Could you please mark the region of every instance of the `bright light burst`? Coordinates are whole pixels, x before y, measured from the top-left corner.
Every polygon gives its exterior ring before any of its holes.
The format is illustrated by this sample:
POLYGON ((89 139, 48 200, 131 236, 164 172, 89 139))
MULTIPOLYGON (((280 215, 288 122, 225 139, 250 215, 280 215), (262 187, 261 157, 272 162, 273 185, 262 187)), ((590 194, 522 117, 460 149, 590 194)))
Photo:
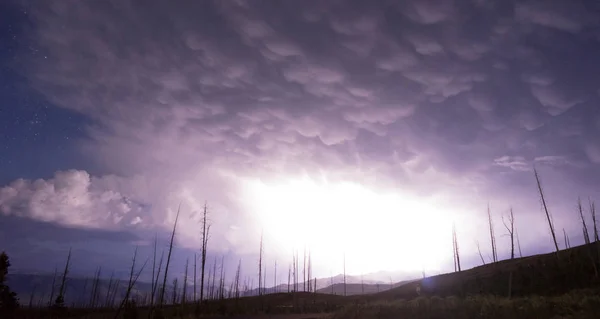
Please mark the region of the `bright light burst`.
POLYGON ((296 179, 291 179, 287 182, 271 183, 259 180, 245 180, 244 185, 244 200, 255 215, 264 231, 266 237, 276 244, 280 251, 290 251, 295 248, 301 251, 305 246, 309 248, 315 261, 323 267, 341 267, 344 252, 349 273, 365 273, 383 270, 402 270, 406 271, 435 270, 440 269, 440 264, 452 258, 450 244, 452 216, 447 210, 443 211, 415 197, 390 191, 384 192, 373 190, 352 182, 332 183, 325 181, 316 181, 306 177, 296 179))

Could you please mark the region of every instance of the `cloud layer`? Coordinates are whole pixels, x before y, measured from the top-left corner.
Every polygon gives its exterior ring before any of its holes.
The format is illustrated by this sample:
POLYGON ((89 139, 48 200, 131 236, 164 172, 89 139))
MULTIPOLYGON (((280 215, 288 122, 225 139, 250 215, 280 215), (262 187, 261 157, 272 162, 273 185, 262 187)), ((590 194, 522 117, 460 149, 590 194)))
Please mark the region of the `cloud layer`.
MULTIPOLYGON (((568 214, 577 196, 597 195, 597 166, 600 162, 598 95, 600 67, 594 60, 600 55, 598 5, 582 1, 408 1, 350 1, 257 3, 248 1, 205 1, 174 4, 158 1, 83 2, 79 1, 37 2, 28 8, 33 27, 27 32, 32 45, 44 53, 19 65, 33 87, 56 105, 84 115, 94 121, 80 147, 90 160, 101 166, 108 175, 95 177, 83 171, 58 172, 53 179, 33 181, 18 180, 0 189, 0 212, 74 226, 106 228, 141 227, 170 227, 179 202, 192 219, 207 199, 212 205, 222 249, 251 251, 246 235, 255 237, 256 229, 240 231, 238 227, 254 223, 238 199, 240 180, 247 178, 272 179, 326 173, 331 180, 352 180, 367 186, 393 188, 428 198, 437 197, 475 211, 483 211, 489 199, 503 210, 512 205, 523 207, 526 216, 537 214, 538 206, 531 171, 534 164, 542 170, 558 211, 568 214)), ((190 226, 183 234, 196 241, 198 233, 190 226)), ((533 232, 524 239, 533 242, 537 233, 533 232)))

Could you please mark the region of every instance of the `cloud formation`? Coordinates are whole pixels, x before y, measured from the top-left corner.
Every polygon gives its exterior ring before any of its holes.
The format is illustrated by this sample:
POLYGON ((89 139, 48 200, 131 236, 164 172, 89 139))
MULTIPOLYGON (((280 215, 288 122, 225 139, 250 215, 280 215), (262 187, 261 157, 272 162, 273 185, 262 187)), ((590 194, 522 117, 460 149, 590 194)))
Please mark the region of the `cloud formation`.
MULTIPOLYGON (((29 59, 20 66, 33 87, 57 106, 82 114, 94 121, 80 147, 108 176, 94 176, 82 171, 57 172, 53 179, 33 181, 18 180, 0 189, 0 212, 74 226, 108 228, 137 227, 170 227, 178 202, 193 217, 208 199, 215 211, 216 229, 224 249, 249 251, 254 243, 248 243, 236 228, 252 220, 236 197, 242 178, 293 178, 303 173, 318 177, 324 171, 331 180, 353 180, 372 187, 396 188, 428 198, 438 196, 477 210, 491 198, 505 206, 519 203, 528 211, 537 211, 537 200, 521 194, 532 185, 530 170, 533 164, 545 170, 549 181, 566 178, 574 185, 599 186, 582 172, 593 172, 600 161, 599 148, 594 139, 600 128, 600 115, 597 109, 600 67, 592 61, 599 55, 598 6, 581 1, 422 1, 357 1, 255 3, 248 1, 205 1, 174 4, 158 1, 83 2, 79 1, 39 2, 28 8, 33 25, 28 34, 31 44, 43 52, 44 58, 29 59)), ((587 189, 578 187, 555 197, 567 208, 573 194, 587 189)), ((193 244, 198 235, 192 225, 183 232, 193 244)), ((563 185, 551 185, 549 189, 558 191, 563 185)))

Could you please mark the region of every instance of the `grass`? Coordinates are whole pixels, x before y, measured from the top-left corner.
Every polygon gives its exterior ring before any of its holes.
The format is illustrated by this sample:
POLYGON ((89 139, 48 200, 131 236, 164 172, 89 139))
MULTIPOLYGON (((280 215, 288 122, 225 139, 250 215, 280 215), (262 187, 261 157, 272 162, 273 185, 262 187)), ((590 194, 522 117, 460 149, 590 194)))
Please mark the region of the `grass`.
POLYGON ((372 319, 397 319, 408 318, 412 319, 473 318, 500 319, 541 318, 548 319, 569 318, 588 319, 597 318, 600 313, 600 290, 578 290, 559 296, 550 297, 538 296, 533 296, 510 299, 502 297, 477 295, 458 298, 454 296, 444 297, 420 297, 410 300, 381 301, 364 304, 349 305, 334 314, 333 319, 372 319))

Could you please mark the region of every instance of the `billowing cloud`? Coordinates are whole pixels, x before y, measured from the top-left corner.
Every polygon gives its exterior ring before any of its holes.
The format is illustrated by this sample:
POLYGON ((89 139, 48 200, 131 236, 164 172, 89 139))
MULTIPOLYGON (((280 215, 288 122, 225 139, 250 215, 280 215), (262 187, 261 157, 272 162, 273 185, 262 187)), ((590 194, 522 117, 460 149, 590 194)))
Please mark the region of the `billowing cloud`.
MULTIPOLYGON (((278 181, 306 176, 316 179, 327 177, 331 182, 352 181, 374 189, 400 190, 426 199, 460 203, 467 212, 480 210, 492 196, 499 206, 522 205, 526 220, 536 215, 537 199, 521 192, 531 186, 531 167, 550 168, 546 181, 566 179, 577 185, 584 170, 593 170, 600 161, 600 153, 594 140, 600 128, 588 120, 597 112, 600 67, 593 61, 600 53, 594 31, 597 7, 589 8, 580 1, 470 2, 416 0, 352 3, 343 1, 256 3, 249 1, 206 1, 175 4, 159 1, 84 2, 80 1, 38 2, 29 8, 31 24, 26 37, 41 54, 25 57, 17 68, 35 89, 57 107, 81 114, 91 121, 78 145, 89 161, 102 168, 97 172, 65 171, 45 180, 18 180, 0 188, 0 212, 71 226, 116 229, 161 229, 168 232, 179 204, 191 222, 182 227, 182 242, 191 247, 198 245, 197 215, 207 200, 214 214, 215 249, 245 253, 254 251, 260 226, 241 193, 247 180, 278 181)), ((559 198, 567 200, 583 189, 574 188, 559 198)), ((524 243, 535 241, 535 231, 523 236, 524 243)), ((565 184, 548 186, 554 192, 565 184)))

